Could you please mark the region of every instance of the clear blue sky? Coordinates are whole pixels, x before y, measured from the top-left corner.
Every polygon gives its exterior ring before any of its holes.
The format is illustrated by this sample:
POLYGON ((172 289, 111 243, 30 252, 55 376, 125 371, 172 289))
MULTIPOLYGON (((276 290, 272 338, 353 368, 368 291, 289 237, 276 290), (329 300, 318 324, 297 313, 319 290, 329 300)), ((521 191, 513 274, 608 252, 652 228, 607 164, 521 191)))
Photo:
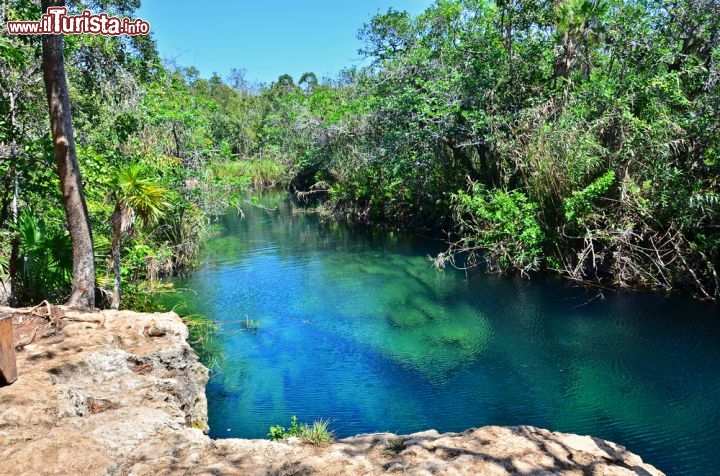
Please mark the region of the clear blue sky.
POLYGON ((192 1, 143 0, 138 16, 149 22, 162 57, 175 60, 179 65, 197 67, 202 77, 209 77, 214 71, 226 79, 233 67, 247 70, 246 79, 255 82, 271 82, 284 73, 292 74, 296 81, 303 72, 312 71, 320 78, 324 76, 334 77, 342 68, 359 64, 357 32, 374 14, 385 11, 390 7, 416 15, 422 13, 434 0, 220 0, 192 1))

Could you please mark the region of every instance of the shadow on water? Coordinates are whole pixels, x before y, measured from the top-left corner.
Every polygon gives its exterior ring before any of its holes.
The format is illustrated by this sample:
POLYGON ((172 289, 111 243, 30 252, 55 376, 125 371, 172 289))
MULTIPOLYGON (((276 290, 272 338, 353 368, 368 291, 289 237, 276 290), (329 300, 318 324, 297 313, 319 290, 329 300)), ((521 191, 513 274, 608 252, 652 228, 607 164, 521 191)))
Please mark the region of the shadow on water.
POLYGON ((338 436, 381 431, 405 433, 431 428, 441 431, 459 431, 482 425, 532 425, 559 431, 587 434, 618 442, 670 474, 704 474, 718 466, 720 408, 720 323, 717 305, 649 294, 604 291, 604 296, 548 277, 534 277, 532 281, 477 275, 468 279, 456 270, 434 271, 427 257, 443 249, 443 243, 327 222, 298 210, 284 193, 262 197, 263 208, 246 206, 244 220, 231 213, 219 221, 220 234, 206 245, 204 266, 179 285, 194 290, 187 298, 220 326, 216 343, 226 355, 221 370, 207 386, 212 437, 265 437, 271 424, 286 424, 294 414, 302 421, 329 417, 338 436), (246 329, 249 319, 258 324, 252 333, 246 329))

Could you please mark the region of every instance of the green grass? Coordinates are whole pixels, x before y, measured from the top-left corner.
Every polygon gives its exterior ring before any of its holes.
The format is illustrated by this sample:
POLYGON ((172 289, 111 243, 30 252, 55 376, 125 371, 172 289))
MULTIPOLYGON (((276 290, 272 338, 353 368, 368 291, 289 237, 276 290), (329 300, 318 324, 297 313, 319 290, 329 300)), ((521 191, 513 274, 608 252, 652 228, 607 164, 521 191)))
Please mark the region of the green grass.
POLYGON ((315 420, 312 426, 304 425, 303 424, 300 437, 306 442, 318 446, 323 446, 331 443, 334 437, 333 431, 329 430, 330 420, 326 419, 315 420))
POLYGON ((197 353, 201 361, 210 371, 212 376, 222 368, 224 360, 224 355, 221 346, 217 343, 215 339, 220 330, 219 326, 208 316, 191 311, 186 301, 180 300, 182 295, 179 291, 176 295, 176 302, 172 307, 172 311, 178 314, 183 322, 187 326, 189 333, 189 337, 188 342, 197 353))
POLYGON ((208 165, 208 179, 221 182, 249 182, 253 189, 269 188, 283 186, 289 181, 290 176, 288 167, 279 160, 271 158, 262 157, 253 159, 237 160, 227 160, 214 162, 208 165))

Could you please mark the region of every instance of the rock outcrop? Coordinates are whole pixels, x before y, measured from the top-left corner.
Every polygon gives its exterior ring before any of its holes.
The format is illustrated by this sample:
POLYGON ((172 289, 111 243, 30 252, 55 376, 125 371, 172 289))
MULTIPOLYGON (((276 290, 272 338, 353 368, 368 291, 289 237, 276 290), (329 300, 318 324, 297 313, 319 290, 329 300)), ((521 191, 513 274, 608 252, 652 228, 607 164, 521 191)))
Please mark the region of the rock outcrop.
POLYGON ((35 323, 31 314, 16 314, 17 340, 22 345, 33 331, 36 337, 17 354, 19 378, 12 386, 0 388, 0 475, 74 474, 102 475, 211 474, 321 474, 344 475, 393 473, 426 474, 578 474, 630 474, 653 475, 662 473, 619 445, 595 438, 551 432, 531 427, 485 427, 460 433, 438 434, 435 430, 403 436, 388 434, 358 435, 324 447, 311 446, 294 439, 284 442, 233 439, 213 440, 206 436, 207 408, 204 389, 209 374, 187 343, 187 330, 175 313, 147 314, 111 311, 85 314, 60 310, 52 321, 35 323))

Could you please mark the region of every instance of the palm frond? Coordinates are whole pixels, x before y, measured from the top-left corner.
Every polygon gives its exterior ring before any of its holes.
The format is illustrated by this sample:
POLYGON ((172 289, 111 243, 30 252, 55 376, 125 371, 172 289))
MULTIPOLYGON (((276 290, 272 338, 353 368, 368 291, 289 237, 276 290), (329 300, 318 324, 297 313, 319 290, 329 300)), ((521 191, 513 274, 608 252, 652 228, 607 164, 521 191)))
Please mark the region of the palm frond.
POLYGON ((138 163, 132 163, 119 168, 114 182, 116 200, 120 203, 122 210, 121 220, 123 232, 127 232, 131 227, 136 217, 140 218, 144 224, 157 221, 171 205, 165 198, 169 194, 168 190, 155 182, 146 166, 138 163))

